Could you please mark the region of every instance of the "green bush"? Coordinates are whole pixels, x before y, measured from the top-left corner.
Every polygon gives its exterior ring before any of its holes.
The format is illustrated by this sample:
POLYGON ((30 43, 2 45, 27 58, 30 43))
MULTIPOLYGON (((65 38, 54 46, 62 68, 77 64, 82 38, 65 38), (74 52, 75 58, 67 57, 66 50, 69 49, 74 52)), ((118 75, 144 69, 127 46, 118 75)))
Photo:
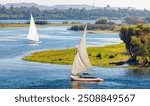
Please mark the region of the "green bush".
POLYGON ((111 54, 109 57, 111 60, 111 58, 115 58, 115 56, 111 54))
POLYGON ((137 57, 141 57, 141 60, 147 64, 148 62, 149 64, 150 58, 150 45, 149 47, 150 43, 150 27, 149 25, 145 25, 139 24, 140 25, 132 26, 124 26, 122 27, 119 35, 120 35, 121 40, 123 40, 124 44, 125 42, 126 48, 129 52, 132 59, 133 60, 137 61, 137 57))
POLYGON ((96 24, 108 24, 108 19, 106 18, 102 18, 98 19, 95 23, 96 24))
MULTIPOLYGON (((39 20, 34 22, 36 23, 34 24, 40 24, 41 25, 48 24, 48 21, 44 20, 39 20)), ((30 24, 30 22, 27 22, 27 24, 30 24)))
MULTIPOLYGON (((88 24, 87 29, 88 30, 114 30, 116 26, 117 25, 111 25, 105 24, 99 25, 101 24, 88 24)), ((82 30, 80 31, 84 30, 84 27, 86 26, 82 25, 77 25, 70 27, 69 30, 79 31, 82 30)))
POLYGON ((137 16, 129 16, 131 17, 126 17, 125 19, 125 23, 128 24, 132 25, 133 24, 144 24, 148 23, 148 21, 141 17, 137 16))
POLYGON ((99 53, 96 55, 96 59, 97 58, 101 59, 102 55, 101 57, 101 53, 99 53))

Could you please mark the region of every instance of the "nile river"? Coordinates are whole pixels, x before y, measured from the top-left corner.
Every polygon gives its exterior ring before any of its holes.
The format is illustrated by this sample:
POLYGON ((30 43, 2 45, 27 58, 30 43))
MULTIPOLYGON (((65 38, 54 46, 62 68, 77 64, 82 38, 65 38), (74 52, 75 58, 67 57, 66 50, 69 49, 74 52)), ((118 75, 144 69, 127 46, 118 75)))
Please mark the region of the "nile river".
MULTIPOLYGON (((28 55, 33 52, 42 50, 51 49, 61 49, 68 48, 77 47, 79 43, 81 35, 81 32, 67 31, 68 27, 56 27, 50 26, 52 27, 39 27, 37 28, 40 35, 40 40, 43 42, 39 45, 29 44, 26 38, 28 32, 28 28, 0 28, 0 88, 21 88, 32 89, 30 88, 37 89, 35 88, 48 89, 69 89, 73 88, 94 89, 115 89, 119 88, 123 89, 136 88, 134 89, 141 88, 150 88, 150 70, 133 70, 125 68, 111 68, 93 67, 93 69, 88 72, 102 78, 106 81, 102 83, 87 83, 71 82, 70 75, 71 65, 63 65, 49 64, 23 61, 22 58, 26 55, 28 55)), ((87 33, 87 46, 100 46, 112 44, 117 44, 121 42, 118 34, 97 34, 87 33)))

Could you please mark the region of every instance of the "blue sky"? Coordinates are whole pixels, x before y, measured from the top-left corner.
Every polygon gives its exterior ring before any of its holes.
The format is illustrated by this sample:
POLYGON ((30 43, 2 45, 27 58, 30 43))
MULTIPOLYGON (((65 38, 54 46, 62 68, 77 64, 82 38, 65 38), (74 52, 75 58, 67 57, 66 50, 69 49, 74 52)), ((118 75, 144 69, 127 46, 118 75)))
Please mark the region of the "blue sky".
POLYGON ((22 2, 35 3, 43 5, 48 5, 50 6, 55 5, 70 4, 84 4, 93 5, 91 4, 95 3, 95 6, 102 6, 102 7, 107 5, 108 4, 113 7, 134 7, 138 9, 143 9, 145 8, 150 10, 150 0, 0 0, 0 4, 13 3, 18 3, 22 2))

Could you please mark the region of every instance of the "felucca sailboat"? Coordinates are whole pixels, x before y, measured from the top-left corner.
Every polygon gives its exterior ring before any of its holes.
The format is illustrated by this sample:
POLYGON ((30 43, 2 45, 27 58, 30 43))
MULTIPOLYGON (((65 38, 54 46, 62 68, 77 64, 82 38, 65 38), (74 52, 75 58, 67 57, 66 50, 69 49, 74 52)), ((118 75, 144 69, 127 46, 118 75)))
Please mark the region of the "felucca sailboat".
POLYGON ((30 25, 29 32, 27 38, 28 39, 32 41, 32 43, 37 43, 35 44, 41 43, 39 40, 39 36, 37 31, 34 19, 31 13, 30 25))
POLYGON ((75 56, 71 72, 71 77, 72 81, 80 81, 95 82, 99 82, 104 81, 103 79, 90 76, 88 73, 82 73, 83 72, 91 68, 92 67, 89 59, 88 56, 86 48, 86 33, 87 25, 86 25, 83 33, 82 36, 79 47, 78 48, 77 52, 75 56), (82 74, 80 74, 81 72, 82 74))

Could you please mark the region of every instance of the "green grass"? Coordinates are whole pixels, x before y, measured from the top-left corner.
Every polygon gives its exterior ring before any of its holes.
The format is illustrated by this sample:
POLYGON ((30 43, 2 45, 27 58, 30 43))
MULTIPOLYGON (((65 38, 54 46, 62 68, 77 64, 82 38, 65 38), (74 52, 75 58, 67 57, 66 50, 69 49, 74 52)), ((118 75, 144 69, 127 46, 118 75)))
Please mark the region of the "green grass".
MULTIPOLYGON (((6 24, 0 23, 0 27, 29 27, 29 24, 15 23, 12 24, 10 23, 7 24, 6 22, 6 24)), ((68 26, 81 25, 79 24, 74 23, 76 24, 68 24, 56 23, 52 23, 50 24, 45 24, 41 25, 43 24, 39 25, 41 24, 35 24, 38 26, 68 26)))
MULTIPOLYGON (((10 27, 8 28, 21 27, 29 27, 29 24, 16 23, 10 24, 12 23, 5 23, 7 24, 0 23, 0 28, 5 28, 10 27)), ((71 26, 82 25, 79 23, 67 23, 69 24, 63 23, 65 24, 61 23, 52 23, 48 24, 42 24, 44 25, 40 24, 42 25, 36 24, 36 26, 71 26)), ((118 31, 108 30, 89 30, 86 32, 93 33, 120 33, 118 31)))
MULTIPOLYGON (((112 67, 113 67, 117 66, 118 63, 125 62, 129 59, 129 55, 125 55, 124 52, 126 51, 125 49, 125 45, 123 44, 116 44, 118 45, 113 45, 101 47, 91 47, 87 48, 88 54, 92 65, 95 66, 112 67)), ((74 49, 57 50, 50 50, 38 52, 33 53, 30 55, 23 58, 23 60, 39 62, 55 64, 72 64, 74 59, 74 57, 76 53, 76 48, 72 48, 74 49)))
POLYGON ((29 24, 4 24, 0 23, 0 27, 29 27, 29 24))

